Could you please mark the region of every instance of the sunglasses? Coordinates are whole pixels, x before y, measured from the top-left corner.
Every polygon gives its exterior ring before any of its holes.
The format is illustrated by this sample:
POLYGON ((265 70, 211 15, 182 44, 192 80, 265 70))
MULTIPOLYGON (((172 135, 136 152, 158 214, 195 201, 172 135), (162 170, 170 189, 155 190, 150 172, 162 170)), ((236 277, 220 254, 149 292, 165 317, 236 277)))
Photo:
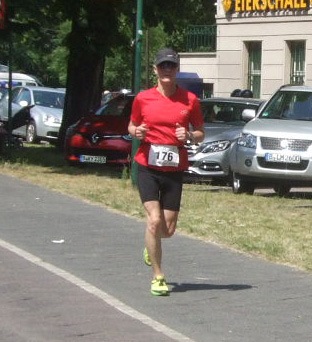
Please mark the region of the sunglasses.
POLYGON ((164 62, 160 63, 157 67, 161 69, 173 69, 177 68, 177 64, 172 62, 164 62))

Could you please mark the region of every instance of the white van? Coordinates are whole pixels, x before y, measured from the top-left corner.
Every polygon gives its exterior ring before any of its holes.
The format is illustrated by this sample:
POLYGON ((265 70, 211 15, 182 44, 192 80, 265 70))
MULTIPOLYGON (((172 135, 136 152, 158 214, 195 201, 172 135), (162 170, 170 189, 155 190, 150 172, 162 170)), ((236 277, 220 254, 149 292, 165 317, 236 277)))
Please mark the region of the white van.
MULTIPOLYGON (((13 72, 12 75, 12 85, 15 86, 38 86, 38 83, 36 79, 28 75, 20 73, 17 73, 13 72)), ((7 72, 0 72, 0 87, 4 87, 3 88, 7 87, 9 80, 9 73, 7 72)))

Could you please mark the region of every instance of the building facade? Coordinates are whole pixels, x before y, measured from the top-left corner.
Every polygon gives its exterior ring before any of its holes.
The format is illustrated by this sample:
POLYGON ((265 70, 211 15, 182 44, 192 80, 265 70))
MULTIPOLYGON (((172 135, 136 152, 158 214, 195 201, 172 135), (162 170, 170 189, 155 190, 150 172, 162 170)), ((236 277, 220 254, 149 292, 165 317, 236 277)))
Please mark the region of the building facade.
POLYGON ((217 0, 216 4, 217 8, 216 13, 217 36, 216 53, 180 53, 180 72, 196 72, 203 80, 205 89, 214 96, 229 96, 234 89, 249 89, 253 91, 255 97, 266 99, 279 87, 284 84, 301 84, 312 85, 312 0, 217 0))

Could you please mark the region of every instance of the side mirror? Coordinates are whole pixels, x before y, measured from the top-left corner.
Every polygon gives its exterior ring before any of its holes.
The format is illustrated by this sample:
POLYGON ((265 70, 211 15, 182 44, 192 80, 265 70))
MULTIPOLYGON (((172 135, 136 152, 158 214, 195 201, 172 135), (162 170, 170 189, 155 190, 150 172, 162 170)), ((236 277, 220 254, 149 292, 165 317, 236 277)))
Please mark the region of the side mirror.
POLYGON ((253 119, 254 117, 255 119, 256 114, 256 110, 254 109, 244 109, 242 113, 242 117, 243 121, 246 121, 247 122, 253 119))
POLYGON ((28 102, 25 100, 23 100, 19 102, 19 104, 21 107, 25 107, 28 106, 28 102))

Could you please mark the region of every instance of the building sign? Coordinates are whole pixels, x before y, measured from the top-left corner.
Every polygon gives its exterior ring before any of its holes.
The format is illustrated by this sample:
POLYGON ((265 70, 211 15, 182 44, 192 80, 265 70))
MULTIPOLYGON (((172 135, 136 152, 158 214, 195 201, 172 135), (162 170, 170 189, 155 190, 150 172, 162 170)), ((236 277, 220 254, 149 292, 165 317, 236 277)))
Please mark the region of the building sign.
POLYGON ((222 0, 222 4, 225 12, 253 12, 266 11, 287 10, 308 10, 312 5, 312 0, 222 0))

